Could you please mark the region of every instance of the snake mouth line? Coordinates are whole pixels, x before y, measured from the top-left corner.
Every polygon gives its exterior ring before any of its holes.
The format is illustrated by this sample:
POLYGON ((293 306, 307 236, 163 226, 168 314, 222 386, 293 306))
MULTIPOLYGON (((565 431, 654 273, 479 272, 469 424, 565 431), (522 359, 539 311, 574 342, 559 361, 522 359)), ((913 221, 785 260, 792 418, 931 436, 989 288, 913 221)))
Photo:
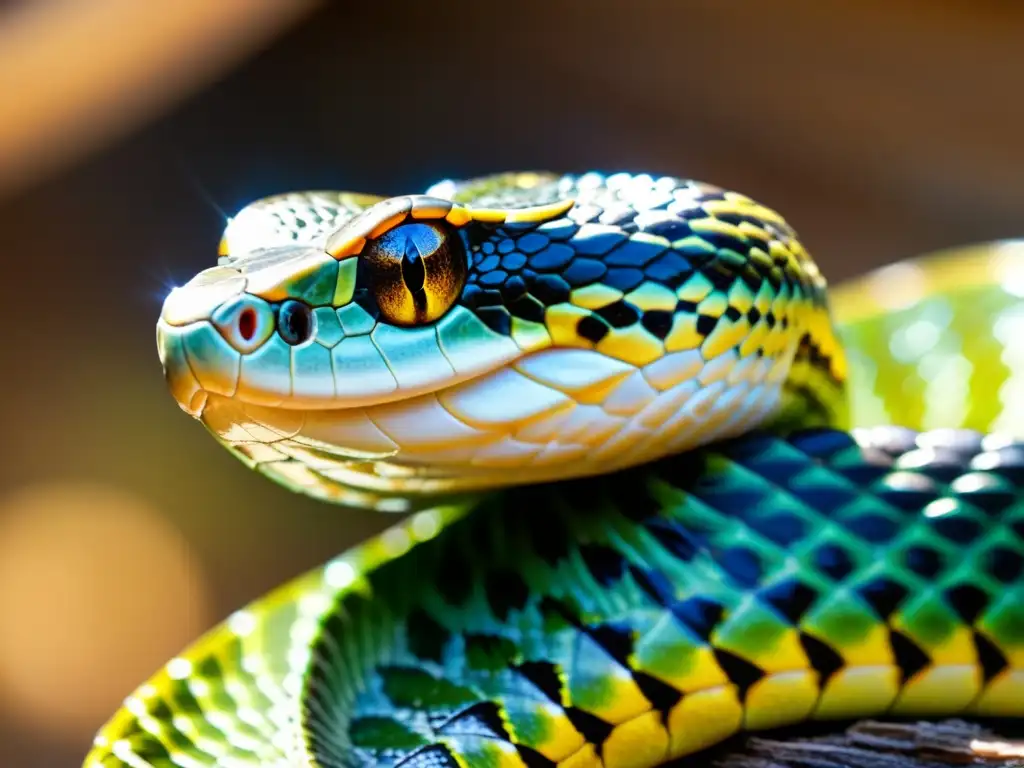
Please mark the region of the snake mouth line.
POLYGON ((201 319, 179 325, 161 320, 157 326, 157 344, 164 371, 173 395, 185 411, 197 415, 191 399, 198 389, 251 404, 293 410, 331 410, 372 407, 445 391, 493 374, 548 345, 535 342, 527 347, 489 329, 469 310, 459 306, 435 324, 413 329, 398 328, 370 321, 327 333, 328 322, 301 344, 287 344, 277 333, 269 335, 258 347, 242 352, 216 320, 201 319))
MULTIPOLYGON (((326 393, 318 397, 292 391, 276 395, 247 393, 239 383, 240 366, 236 365, 214 372, 203 370, 203 363, 181 345, 177 332, 201 327, 202 322, 169 330, 158 325, 158 340, 163 373, 172 393, 182 410, 195 418, 200 418, 210 395, 217 396, 253 406, 269 407, 287 411, 334 411, 357 410, 404 401, 421 396, 439 393, 456 386, 484 378, 502 369, 506 364, 462 375, 454 374, 443 380, 420 386, 399 389, 392 386, 392 391, 356 396, 339 397, 326 393)), ((328 371, 327 376, 342 378, 345 374, 328 371)))

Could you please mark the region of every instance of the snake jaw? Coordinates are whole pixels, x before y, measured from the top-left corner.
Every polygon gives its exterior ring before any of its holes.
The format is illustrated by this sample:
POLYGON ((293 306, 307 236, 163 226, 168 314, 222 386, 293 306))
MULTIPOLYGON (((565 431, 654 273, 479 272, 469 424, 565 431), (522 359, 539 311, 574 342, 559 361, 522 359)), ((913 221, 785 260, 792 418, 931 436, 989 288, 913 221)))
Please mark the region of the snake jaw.
POLYGON ((251 404, 236 397, 211 395, 200 417, 204 425, 246 463, 293 490, 346 505, 405 512, 433 499, 510 485, 605 473, 747 430, 764 422, 776 412, 794 351, 792 347, 776 359, 736 360, 736 351, 726 352, 717 365, 707 366, 696 349, 671 353, 646 366, 636 366, 587 349, 548 349, 522 356, 487 373, 427 394, 356 408, 300 409, 251 404))

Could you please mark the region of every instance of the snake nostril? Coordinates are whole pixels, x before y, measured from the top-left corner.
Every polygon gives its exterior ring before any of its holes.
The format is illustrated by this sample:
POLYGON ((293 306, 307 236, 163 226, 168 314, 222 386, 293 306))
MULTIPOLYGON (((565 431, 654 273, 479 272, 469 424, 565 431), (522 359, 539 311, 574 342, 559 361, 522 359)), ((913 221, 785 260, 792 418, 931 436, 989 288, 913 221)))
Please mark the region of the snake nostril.
POLYGON ((223 304, 211 315, 210 320, 222 337, 234 350, 243 354, 248 354, 255 351, 273 334, 275 322, 274 312, 270 305, 258 297, 243 294, 223 304))
POLYGON ((251 341, 255 333, 256 329, 257 320, 255 312, 252 308, 246 308, 240 313, 238 321, 238 330, 241 337, 247 342, 251 341))

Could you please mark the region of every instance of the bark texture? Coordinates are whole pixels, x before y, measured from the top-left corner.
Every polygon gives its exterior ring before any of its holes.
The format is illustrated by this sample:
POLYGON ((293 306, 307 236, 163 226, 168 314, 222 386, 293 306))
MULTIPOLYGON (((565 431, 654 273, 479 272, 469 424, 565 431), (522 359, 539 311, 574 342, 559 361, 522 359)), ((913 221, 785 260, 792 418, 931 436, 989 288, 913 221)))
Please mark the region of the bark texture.
POLYGON ((818 736, 747 737, 738 745, 721 752, 680 762, 678 768, 704 766, 711 768, 942 768, 946 766, 1024 766, 1024 738, 1009 738, 986 726, 955 720, 936 722, 898 723, 864 720, 838 733, 818 736))

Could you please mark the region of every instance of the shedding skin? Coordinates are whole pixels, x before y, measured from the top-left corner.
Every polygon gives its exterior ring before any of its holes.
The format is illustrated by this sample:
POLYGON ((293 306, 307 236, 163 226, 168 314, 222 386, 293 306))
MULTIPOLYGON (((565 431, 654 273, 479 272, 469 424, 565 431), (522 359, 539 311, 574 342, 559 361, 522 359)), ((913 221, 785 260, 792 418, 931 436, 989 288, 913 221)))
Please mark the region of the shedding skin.
POLYGON ((646 176, 503 174, 385 200, 329 191, 272 197, 243 210, 225 232, 220 262, 168 297, 156 334, 170 389, 181 406, 242 460, 272 479, 325 500, 411 514, 382 534, 237 612, 140 687, 99 734, 86 766, 594 766, 647 768, 711 747, 736 733, 812 721, 887 716, 1024 716, 1024 454, 1020 362, 1010 343, 1024 310, 1013 275, 1024 274, 1021 250, 999 248, 900 265, 916 292, 896 301, 884 274, 830 291, 788 224, 776 213, 739 194, 684 180, 646 176), (417 230, 413 257, 400 228, 427 222, 437 229, 417 230))

